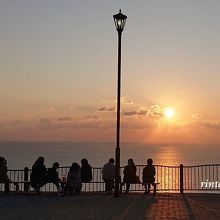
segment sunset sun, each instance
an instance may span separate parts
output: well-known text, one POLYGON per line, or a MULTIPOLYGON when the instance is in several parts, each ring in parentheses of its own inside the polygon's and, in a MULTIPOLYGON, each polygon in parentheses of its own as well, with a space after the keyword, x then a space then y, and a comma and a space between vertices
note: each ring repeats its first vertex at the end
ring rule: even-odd
POLYGON ((166 107, 164 110, 164 114, 165 118, 170 119, 174 117, 174 113, 175 113, 173 108, 169 107, 166 107))

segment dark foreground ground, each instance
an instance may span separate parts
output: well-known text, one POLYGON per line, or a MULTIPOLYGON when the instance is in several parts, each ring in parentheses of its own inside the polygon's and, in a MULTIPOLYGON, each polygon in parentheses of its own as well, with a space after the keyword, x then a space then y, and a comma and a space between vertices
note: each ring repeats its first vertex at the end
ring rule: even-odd
POLYGON ((220 194, 189 194, 159 193, 155 196, 151 195, 145 196, 139 193, 131 193, 127 195, 123 195, 119 198, 114 198, 113 195, 107 195, 103 193, 83 193, 80 195, 68 195, 64 197, 60 197, 53 193, 48 194, 44 193, 38 195, 36 194, 12 194, 6 195, 0 192, 0 220, 9 219, 24 220, 26 219, 31 220, 38 219, 42 220, 47 219, 60 219, 64 220, 69 219, 111 219, 115 220, 119 219, 130 220, 155 219, 179 219, 220 220, 220 194))

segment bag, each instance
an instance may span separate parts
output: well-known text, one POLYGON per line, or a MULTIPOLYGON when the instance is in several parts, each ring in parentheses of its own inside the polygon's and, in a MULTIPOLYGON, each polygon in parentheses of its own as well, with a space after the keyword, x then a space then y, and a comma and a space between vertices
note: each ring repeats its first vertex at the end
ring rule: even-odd
POLYGON ((136 175, 135 179, 136 177, 136 183, 139 183, 137 184, 141 183, 139 176, 136 175))
POLYGON ((139 176, 136 175, 132 181, 132 183, 137 184, 141 183, 139 176))

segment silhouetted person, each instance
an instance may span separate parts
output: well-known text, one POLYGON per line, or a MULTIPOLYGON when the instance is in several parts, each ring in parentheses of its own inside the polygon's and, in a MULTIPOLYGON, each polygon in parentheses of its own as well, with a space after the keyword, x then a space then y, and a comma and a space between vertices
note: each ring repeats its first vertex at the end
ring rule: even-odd
POLYGON ((129 192, 131 182, 132 183, 137 183, 136 172, 136 167, 133 161, 133 159, 129 159, 128 161, 128 165, 126 166, 125 167, 123 172, 124 176, 123 182, 126 183, 126 191, 124 192, 129 192))
POLYGON ((49 183, 53 183, 57 186, 55 187, 60 187, 60 184, 61 180, 59 179, 57 169, 59 168, 59 164, 58 162, 54 162, 52 168, 49 168, 47 172, 47 182, 49 183))
POLYGON ((110 158, 108 163, 107 163, 103 166, 102 173, 102 177, 105 183, 105 191, 108 192, 112 192, 112 189, 114 185, 115 171, 114 159, 112 158, 110 158))
POLYGON ((43 157, 39 157, 35 162, 33 166, 32 167, 32 172, 30 176, 31 187, 35 189, 35 191, 40 192, 40 187, 43 187, 47 182, 47 170, 44 164, 44 159, 43 157))
POLYGON ((155 173, 156 175, 155 167, 153 165, 153 161, 150 157, 148 160, 147 158, 147 165, 143 170, 143 184, 145 188, 145 193, 150 193, 150 187, 151 183, 155 188, 154 182, 155 184, 155 173), (146 183, 148 184, 145 184, 146 183))
POLYGON ((92 168, 88 162, 88 160, 84 158, 81 161, 81 179, 82 183, 87 183, 91 181, 92 179, 92 168))
POLYGON ((7 174, 7 161, 4 157, 0 157, 0 183, 4 183, 5 188, 5 192, 8 193, 10 191, 9 186, 10 180, 7 174))
POLYGON ((75 191, 75 193, 80 193, 82 187, 81 176, 81 171, 79 166, 77 162, 76 164, 75 161, 70 168, 68 173, 67 180, 67 189, 70 193, 71 192, 75 191))

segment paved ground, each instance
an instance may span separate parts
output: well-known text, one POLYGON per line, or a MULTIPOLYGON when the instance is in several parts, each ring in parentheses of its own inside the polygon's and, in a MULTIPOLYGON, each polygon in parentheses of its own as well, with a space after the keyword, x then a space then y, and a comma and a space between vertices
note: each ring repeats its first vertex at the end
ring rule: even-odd
POLYGON ((123 195, 119 198, 115 198, 111 195, 107 195, 103 193, 74 195, 68 195, 64 197, 59 197, 55 194, 47 194, 43 193, 39 195, 35 194, 26 195, 22 194, 14 194, 6 195, 2 193, 0 195, 0 219, 3 220, 7 219, 26 220, 24 219, 33 220, 38 219, 42 220, 47 219, 60 219, 64 220, 73 219, 94 219, 131 220, 154 219, 179 219, 220 220, 220 194, 189 194, 159 193, 155 196, 152 195, 146 196, 136 193, 131 193, 127 195, 123 195))

